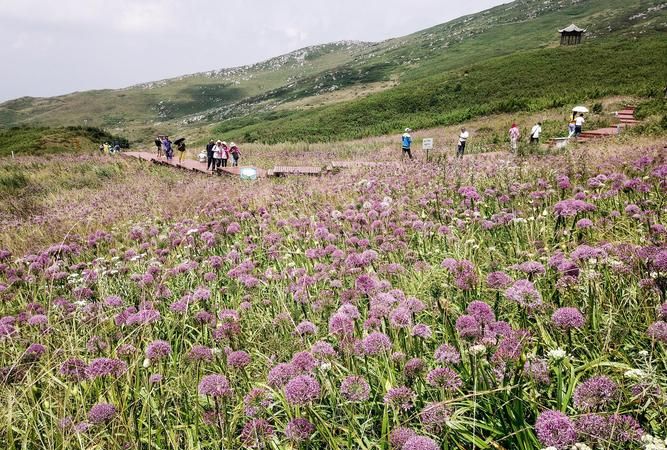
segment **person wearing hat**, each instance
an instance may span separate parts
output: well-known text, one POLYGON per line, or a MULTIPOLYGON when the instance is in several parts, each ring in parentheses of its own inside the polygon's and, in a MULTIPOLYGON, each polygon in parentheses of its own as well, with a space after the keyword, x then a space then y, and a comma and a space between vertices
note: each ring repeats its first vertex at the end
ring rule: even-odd
POLYGON ((227 143, 223 141, 221 145, 222 150, 220 154, 220 162, 222 167, 227 167, 228 163, 229 153, 229 148, 227 143))
POLYGON ((413 159, 411 152, 411 143, 412 141, 410 133, 413 131, 409 128, 405 128, 405 132, 402 136, 402 152, 401 161, 405 157, 406 153, 409 158, 409 159, 413 159))
POLYGON ((214 171, 221 166, 222 162, 222 155, 225 151, 225 150, 222 145, 223 144, 221 140, 217 140, 215 145, 213 148, 213 156, 214 160, 212 170, 214 171))
POLYGON ((209 142, 206 146, 207 166, 207 170, 211 170, 214 166, 213 149, 215 146, 215 141, 211 138, 209 142))
POLYGON ((233 142, 231 142, 230 147, 230 151, 233 161, 232 165, 236 167, 237 165, 238 167, 238 163, 240 156, 240 151, 237 145, 233 142))
POLYGON ((509 130, 509 135, 511 146, 511 152, 516 153, 518 148, 518 142, 520 138, 520 131, 516 123, 513 123, 510 129, 509 130))

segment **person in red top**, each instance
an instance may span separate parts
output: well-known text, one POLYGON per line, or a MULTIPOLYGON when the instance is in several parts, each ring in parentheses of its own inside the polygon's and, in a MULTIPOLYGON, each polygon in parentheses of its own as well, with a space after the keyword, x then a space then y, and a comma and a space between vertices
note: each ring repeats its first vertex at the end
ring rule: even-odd
POLYGON ((232 165, 235 166, 239 166, 238 162, 240 157, 240 151, 237 145, 233 142, 230 145, 230 153, 232 157, 233 161, 232 165))

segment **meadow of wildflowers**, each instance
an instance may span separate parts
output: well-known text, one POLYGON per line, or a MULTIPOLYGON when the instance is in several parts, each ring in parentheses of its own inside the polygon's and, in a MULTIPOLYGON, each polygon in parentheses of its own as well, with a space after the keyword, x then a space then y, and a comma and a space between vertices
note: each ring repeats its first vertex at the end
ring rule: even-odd
MULTIPOLYGON (((458 161, 353 169, 322 178, 262 180, 251 185, 228 179, 202 180, 203 196, 188 188, 198 209, 185 215, 142 208, 142 202, 157 201, 130 189, 124 194, 144 217, 126 215, 86 234, 69 234, 27 254, 18 254, 8 237, 0 248, 0 448, 87 449, 430 449, 665 449, 667 434, 667 240, 667 156, 661 146, 627 146, 518 159, 504 154, 482 155, 458 161)), ((163 180, 144 181, 158 192, 163 180)), ((48 223, 30 224, 48 230, 48 223)))

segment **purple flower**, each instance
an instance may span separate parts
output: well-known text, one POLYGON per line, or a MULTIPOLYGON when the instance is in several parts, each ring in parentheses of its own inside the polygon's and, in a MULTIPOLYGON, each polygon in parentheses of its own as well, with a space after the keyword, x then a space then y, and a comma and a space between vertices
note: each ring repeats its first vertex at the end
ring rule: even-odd
POLYGON ((214 357, 212 349, 202 345, 194 345, 186 355, 186 357, 189 361, 196 362, 209 362, 213 361, 214 357))
POLYGON ((254 388, 243 398, 244 412, 248 417, 255 417, 271 405, 271 396, 264 388, 254 388))
POLYGON ((367 355, 377 355, 384 352, 391 350, 391 341, 389 337, 385 334, 380 332, 373 332, 364 338, 362 342, 362 346, 364 351, 367 355))
POLYGON ((411 438, 417 436, 416 432, 414 430, 404 427, 398 427, 393 430, 390 434, 389 438, 391 446, 395 449, 401 449, 404 444, 411 438))
POLYGON ((340 313, 336 313, 331 316, 329 323, 329 332, 334 335, 340 338, 349 337, 354 334, 354 323, 353 319, 346 314, 340 313))
POLYGON ((460 354, 456 348, 448 344, 443 344, 436 349, 434 353, 434 358, 436 361, 441 363, 456 364, 460 363, 461 359, 460 354))
POLYGON ((317 367, 318 363, 316 359, 312 355, 312 354, 306 351, 298 352, 294 354, 290 362, 292 366, 296 369, 301 372, 311 372, 317 367))
POLYGON ((551 319, 555 326, 563 330, 578 329, 584 326, 584 318, 577 308, 573 307, 563 307, 558 309, 552 314, 551 319))
POLYGON ((90 423, 95 424, 100 424, 108 422, 115 417, 117 411, 114 405, 106 403, 98 403, 93 406, 90 410, 88 414, 88 419, 90 423))
POLYGON ((534 286, 533 283, 528 280, 518 280, 504 292, 507 298, 515 302, 521 306, 531 310, 537 309, 542 306, 542 299, 541 295, 534 286))
POLYGON ((460 336, 465 339, 466 338, 475 339, 481 337, 482 333, 481 327, 479 323, 476 318, 470 315, 462 315, 457 319, 456 324, 456 329, 460 336))
POLYGON ((486 282, 489 288, 494 289, 500 290, 506 288, 512 284, 512 278, 504 272, 497 271, 499 272, 493 272, 488 274, 486 282))
POLYGON ((428 403, 422 410, 419 415, 421 423, 428 432, 434 434, 440 434, 444 429, 445 424, 450 417, 452 411, 443 403, 428 403))
POLYGON ((667 302, 666 302, 662 304, 658 310, 658 314, 661 319, 667 321, 667 302))
POLYGON ((119 377, 127 371, 127 364, 121 360, 109 358, 98 358, 91 361, 85 369, 86 377, 89 379, 94 379, 99 377, 110 376, 119 377))
POLYGON ((617 398, 618 388, 617 384, 606 376, 597 376, 589 379, 578 385, 574 393, 574 406, 581 410, 592 410, 601 407, 607 406, 617 398))
POLYGON ((87 365, 83 360, 75 358, 70 358, 62 363, 59 369, 59 373, 66 378, 72 381, 82 381, 87 379, 86 371, 87 365))
POLYGON ((317 332, 317 328, 312 322, 308 321, 303 321, 297 325, 295 330, 297 334, 301 336, 308 335, 315 335, 317 332))
POLYGON ((607 426, 609 430, 609 435, 606 441, 609 442, 622 442, 620 443, 639 442, 644 433, 637 421, 632 417, 628 415, 614 414, 607 418, 607 426))
POLYGON ((440 446, 433 440, 427 437, 419 436, 413 436, 406 441, 401 448, 401 450, 439 450, 440 446))
POLYGON ((570 419, 560 411, 548 410, 543 412, 539 415, 535 424, 535 431, 540 442, 545 446, 552 446, 558 449, 562 449, 575 443, 577 437, 574 425, 570 419))
POLYGON ((39 360, 46 351, 46 347, 44 345, 36 343, 32 343, 25 351, 24 360, 29 361, 35 361, 39 360))
POLYGON ((465 311, 471 316, 475 318, 480 324, 485 325, 490 323, 495 322, 495 314, 492 309, 487 303, 480 301, 472 301, 468 306, 465 311))
POLYGON ((230 352, 227 356, 227 361, 228 365, 234 368, 243 368, 250 364, 251 359, 247 352, 240 350, 242 351, 234 351, 230 352))
POLYGON ((412 316, 411 312, 408 308, 401 306, 391 311, 389 319, 391 326, 395 328, 406 328, 412 326, 412 316))
POLYGON ((271 387, 275 388, 279 388, 284 386, 287 382, 297 374, 297 370, 292 364, 288 363, 280 363, 275 366, 269 371, 268 378, 268 383, 271 387))
POLYGON ((401 410, 407 411, 413 407, 416 395, 410 388, 403 386, 395 388, 389 389, 389 391, 385 394, 384 399, 384 403, 388 404, 401 410))
POLYGON ((308 375, 299 375, 288 382, 285 386, 284 390, 286 399, 290 404, 297 405, 305 405, 317 399, 320 395, 320 384, 316 379, 308 375))
POLYGON ((406 377, 410 379, 414 378, 423 372, 425 365, 423 360, 419 358, 413 358, 406 362, 404 369, 404 373, 406 377))
POLYGON ((145 352, 147 358, 152 361, 157 361, 166 357, 171 354, 171 347, 169 343, 163 340, 155 340, 148 345, 145 352))
POLYGON ((667 322, 663 321, 655 321, 648 329, 648 335, 652 340, 660 342, 667 343, 667 322))
POLYGON ((315 431, 315 426, 310 422, 306 419, 302 418, 296 418, 289 421, 286 427, 285 431, 285 435, 290 442, 297 443, 301 443, 307 441, 311 438, 315 431))
POLYGON ((312 345, 311 349, 311 353, 315 356, 321 359, 331 358, 336 356, 337 354, 335 350, 332 345, 324 341, 317 341, 312 345))
POLYGON ((430 339, 432 335, 432 333, 431 329, 428 325, 419 323, 421 324, 416 324, 412 329, 412 333, 411 331, 412 336, 418 337, 424 339, 430 339))
POLYGON ((163 376, 160 374, 156 374, 151 374, 149 377, 149 384, 158 384, 162 382, 163 380, 163 376))
POLYGON ((274 429, 268 421, 264 419, 252 419, 244 425, 239 438, 246 448, 265 448, 266 445, 265 441, 275 434, 274 429))
POLYGON ((348 401, 356 402, 368 400, 370 392, 370 387, 366 379, 360 376, 347 376, 342 382, 340 388, 341 395, 348 401))
POLYGON ((607 440, 609 434, 608 423, 605 417, 597 414, 585 414, 578 417, 575 422, 575 428, 579 437, 579 440, 586 442, 598 442, 602 443, 607 440))
POLYGON ((220 374, 213 374, 202 377, 198 387, 198 394, 210 396, 215 398, 220 397, 232 397, 232 390, 226 377, 220 374))
POLYGON ((460 388, 463 383, 457 372, 447 367, 442 367, 440 368, 435 368, 428 373, 426 379, 431 386, 443 389, 451 392, 460 388))
POLYGON ((527 359, 524 365, 524 373, 537 384, 549 385, 550 381, 548 368, 547 361, 540 359, 527 359))

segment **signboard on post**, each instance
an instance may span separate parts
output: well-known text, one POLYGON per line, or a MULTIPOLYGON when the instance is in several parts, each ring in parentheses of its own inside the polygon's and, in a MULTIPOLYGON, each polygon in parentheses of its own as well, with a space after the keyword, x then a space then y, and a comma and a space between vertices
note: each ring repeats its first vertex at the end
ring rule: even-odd
POLYGON ((429 158, 429 151, 433 149, 433 142, 434 142, 433 138, 424 138, 422 142, 422 150, 426 151, 426 159, 428 162, 429 158))

